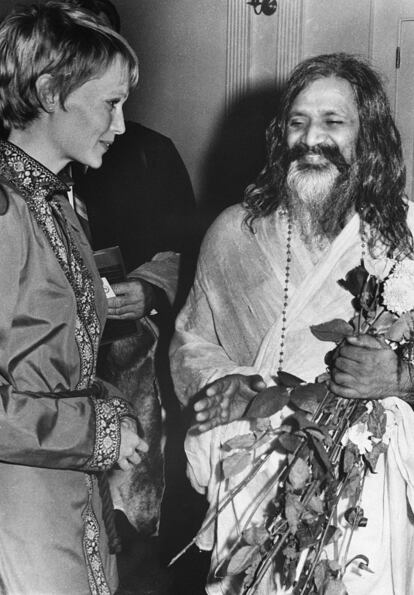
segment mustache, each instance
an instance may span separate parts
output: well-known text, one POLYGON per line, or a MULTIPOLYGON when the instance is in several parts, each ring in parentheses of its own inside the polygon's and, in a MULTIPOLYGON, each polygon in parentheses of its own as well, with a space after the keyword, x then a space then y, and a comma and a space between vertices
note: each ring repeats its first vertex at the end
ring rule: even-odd
MULTIPOLYGON (((298 143, 287 151, 286 160, 286 165, 288 166, 293 162, 298 161, 308 155, 320 155, 333 164, 338 170, 340 174, 347 172, 350 167, 341 153, 337 145, 331 145, 321 144, 310 147, 304 143, 298 143)), ((308 167, 314 169, 314 166, 310 165, 308 167)))

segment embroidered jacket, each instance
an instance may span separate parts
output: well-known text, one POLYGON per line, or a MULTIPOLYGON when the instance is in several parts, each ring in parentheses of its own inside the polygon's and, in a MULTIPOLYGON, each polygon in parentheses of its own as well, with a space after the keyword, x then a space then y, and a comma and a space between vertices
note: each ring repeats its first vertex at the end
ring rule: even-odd
POLYGON ((109 397, 93 396, 97 350, 106 310, 106 300, 89 245, 66 198, 67 187, 59 178, 11 143, 0 141, 0 186, 2 201, 0 220, 0 407, 0 559, 0 583, 5 593, 108 594, 115 592, 117 584, 114 557, 109 555, 96 479, 92 472, 112 468, 119 455, 121 417, 130 414, 129 406, 113 388, 109 386, 109 397))

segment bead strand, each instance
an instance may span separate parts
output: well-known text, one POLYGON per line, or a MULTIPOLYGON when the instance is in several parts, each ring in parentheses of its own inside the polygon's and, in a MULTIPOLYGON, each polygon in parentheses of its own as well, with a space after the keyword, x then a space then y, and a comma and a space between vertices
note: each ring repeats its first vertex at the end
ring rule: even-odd
POLYGON ((278 372, 282 371, 282 367, 284 358, 285 338, 286 336, 287 310, 289 294, 290 271, 291 255, 292 224, 292 222, 290 215, 288 213, 287 226, 286 260, 285 275, 283 294, 282 324, 281 331, 278 372))
POLYGON ((361 261, 363 264, 366 254, 366 250, 367 246, 366 239, 366 231, 365 222, 364 222, 361 217, 360 222, 360 228, 361 248, 361 261))

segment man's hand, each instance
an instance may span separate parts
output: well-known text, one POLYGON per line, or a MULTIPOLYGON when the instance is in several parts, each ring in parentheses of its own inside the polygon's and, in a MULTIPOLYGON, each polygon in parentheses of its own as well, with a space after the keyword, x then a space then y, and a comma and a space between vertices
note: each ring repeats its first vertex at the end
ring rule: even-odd
POLYGON ((108 318, 112 319, 121 320, 131 319, 136 320, 141 318, 146 315, 151 311, 153 303, 153 293, 152 286, 146 281, 138 279, 131 279, 111 286, 116 296, 108 299, 108 318))
POLYGON ((148 452, 148 446, 145 441, 140 438, 137 433, 136 423, 130 418, 123 418, 121 421, 121 437, 119 457, 117 463, 120 468, 125 471, 129 470, 133 465, 137 465, 141 460, 140 453, 144 453, 148 452))
POLYGON ((368 335, 361 335, 357 337, 353 336, 346 338, 344 343, 338 350, 331 373, 331 379, 329 385, 330 390, 338 396, 349 398, 364 399, 380 399, 392 396, 399 396, 401 392, 398 373, 398 357, 390 347, 381 339, 368 335))
POLYGON ((223 377, 217 380, 207 387, 204 391, 203 397, 198 401, 194 405, 196 423, 199 431, 204 432, 218 425, 230 422, 241 417, 251 401, 258 392, 265 389, 266 385, 260 375, 245 376, 238 374, 223 377))

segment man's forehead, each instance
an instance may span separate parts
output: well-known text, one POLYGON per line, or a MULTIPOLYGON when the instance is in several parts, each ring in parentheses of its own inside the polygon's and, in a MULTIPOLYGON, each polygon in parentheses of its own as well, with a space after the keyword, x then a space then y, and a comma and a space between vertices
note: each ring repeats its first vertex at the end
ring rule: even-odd
POLYGON ((290 113, 299 109, 309 107, 328 112, 343 109, 350 110, 358 112, 354 90, 351 84, 345 79, 333 76, 321 77, 312 80, 307 83, 296 96, 292 103, 289 111, 290 113))

